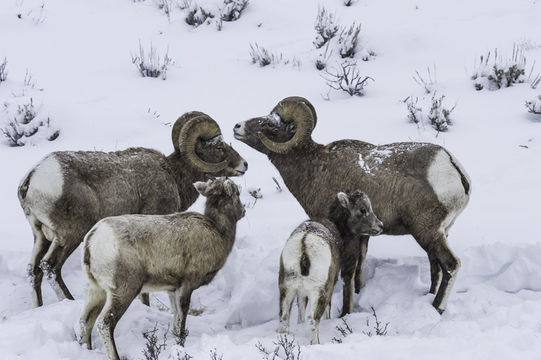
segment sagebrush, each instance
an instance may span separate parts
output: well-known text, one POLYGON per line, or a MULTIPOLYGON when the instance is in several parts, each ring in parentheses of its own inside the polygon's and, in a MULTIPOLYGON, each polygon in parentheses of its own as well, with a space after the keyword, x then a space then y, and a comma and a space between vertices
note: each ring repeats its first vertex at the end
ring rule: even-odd
POLYGON ((58 138, 60 131, 52 126, 50 117, 41 113, 42 106, 36 106, 32 98, 27 102, 20 103, 15 105, 9 102, 3 103, 2 116, 6 119, 0 130, 7 140, 10 146, 24 146, 28 144, 35 144, 41 140, 53 141, 58 138))
POLYGON ((5 59, 0 64, 0 84, 5 81, 7 80, 8 71, 7 70, 7 58, 3 58, 5 59))
POLYGON ((220 18, 221 20, 229 22, 238 20, 247 6, 250 0, 224 0, 223 5, 224 5, 220 10, 220 18))
POLYGON ((142 77, 149 77, 156 78, 160 77, 164 80, 166 80, 169 66, 173 64, 173 60, 169 57, 168 50, 161 57, 151 42, 148 53, 146 53, 139 41, 139 54, 132 54, 132 63, 135 65, 142 77))
MULTIPOLYGON (((373 324, 372 328, 366 331, 363 331, 364 334, 370 337, 374 335, 379 336, 386 336, 388 331, 389 322, 383 324, 378 318, 375 308, 371 306, 372 316, 374 320, 374 324, 373 324)), ((371 327, 370 322, 370 318, 367 318, 366 323, 367 327, 369 328, 371 327)))
POLYGON ((339 53, 342 58, 353 58, 357 52, 358 48, 359 39, 359 35, 361 30, 361 24, 357 25, 355 22, 348 28, 344 28, 341 32, 338 39, 339 47, 339 53))
POLYGON ((408 113, 407 116, 411 122, 424 125, 426 123, 430 125, 439 132, 446 132, 452 124, 451 114, 457 105, 450 107, 444 104, 445 95, 438 96, 435 91, 430 98, 426 98, 408 97, 404 102, 406 105, 408 113))
POLYGON ((291 65, 295 67, 300 67, 301 64, 299 60, 295 57, 291 59, 284 57, 282 53, 274 53, 261 46, 256 43, 250 45, 250 54, 251 60, 253 64, 258 64, 261 68, 270 65, 276 65, 280 64, 287 65, 291 65))
POLYGON ((162 351, 166 348, 167 330, 163 336, 162 342, 157 335, 158 329, 156 323, 154 328, 145 332, 143 332, 143 336, 145 340, 145 346, 143 350, 144 360, 159 360, 159 356, 162 351))
POLYGON ((314 46, 319 49, 329 42, 329 40, 336 36, 339 30, 339 27, 336 23, 336 18, 335 14, 330 12, 324 7, 319 7, 318 12, 314 26, 316 33, 316 38, 313 42, 314 46))
POLYGON ((185 19, 186 23, 192 26, 197 27, 205 23, 210 23, 210 20, 214 18, 214 14, 208 10, 207 10, 200 6, 193 0, 184 0, 179 7, 186 12, 185 19))
POLYGON ((524 48, 514 44, 511 56, 504 56, 500 54, 497 48, 492 52, 488 52, 480 56, 479 61, 475 64, 475 68, 471 78, 473 81, 475 89, 479 91, 484 89, 491 90, 496 90, 513 86, 514 85, 529 82, 533 88, 537 87, 541 79, 540 75, 534 73, 535 62, 531 67, 528 75, 526 75, 527 67, 527 61, 524 48))
POLYGON ((349 325, 345 317, 343 317, 342 319, 341 317, 342 323, 343 324, 335 326, 337 331, 338 329, 339 335, 332 338, 330 342, 337 343, 342 343, 344 338, 348 336, 353 333, 353 331, 349 325))
POLYGON ((273 342, 275 346, 273 350, 268 349, 260 342, 257 343, 256 346, 262 356, 262 359, 267 360, 274 360, 278 359, 287 360, 298 360, 302 359, 301 354, 301 350, 300 346, 294 338, 290 338, 285 334, 278 336, 277 341, 273 342))
POLYGON ((324 77, 329 88, 337 91, 341 91, 345 92, 351 96, 363 96, 364 94, 365 88, 369 80, 374 81, 374 79, 368 76, 362 76, 355 61, 346 61, 333 68, 324 71, 326 75, 324 77))
POLYGON ((541 115, 541 95, 538 95, 538 96, 531 100, 526 101, 525 105, 530 113, 538 115, 541 115))

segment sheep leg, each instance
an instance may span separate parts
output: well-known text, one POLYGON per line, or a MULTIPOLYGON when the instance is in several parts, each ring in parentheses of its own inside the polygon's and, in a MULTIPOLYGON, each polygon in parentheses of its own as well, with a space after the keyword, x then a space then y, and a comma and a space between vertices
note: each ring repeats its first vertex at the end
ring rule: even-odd
POLYGON ((353 297, 354 279, 354 275, 357 264, 357 261, 350 261, 342 265, 342 270, 341 275, 344 283, 343 290, 343 302, 342 311, 340 317, 342 317, 348 314, 353 312, 353 297))
POLYGON ((103 310, 98 317, 98 326, 97 324, 98 332, 104 345, 107 356, 110 360, 120 360, 116 347, 114 337, 114 331, 118 322, 129 306, 132 301, 138 294, 138 289, 133 290, 129 289, 124 289, 124 293, 118 292, 113 293, 107 292, 105 305, 103 310))
MULTIPOLYGON (((329 298, 329 303, 325 310, 324 314, 324 318, 325 320, 329 320, 331 317, 331 301, 329 298)), ((331 295, 332 297, 332 294, 331 295)))
POLYGON ((171 306, 171 310, 174 315, 178 314, 180 310, 178 306, 178 301, 176 297, 176 291, 169 291, 168 294, 171 306))
POLYGON ((38 224, 31 224, 34 237, 34 244, 30 262, 28 266, 28 275, 33 289, 32 292, 33 307, 38 307, 43 305, 42 296, 41 285, 43 277, 43 271, 40 266, 41 260, 47 251, 51 243, 46 239, 38 224))
POLYGON ((298 316, 298 324, 304 323, 305 322, 306 308, 307 307, 308 297, 297 294, 298 316))
POLYGON ((49 247, 47 252, 41 261, 40 266, 42 270, 45 274, 50 285, 55 292, 59 300, 68 299, 72 300, 74 299, 64 282, 61 273, 61 269, 67 258, 73 251, 75 249, 70 249, 62 247, 57 239, 54 239, 49 247))
POLYGON ((442 279, 442 270, 440 265, 437 259, 434 255, 434 254, 429 253, 428 256, 430 264, 431 280, 431 286, 429 292, 429 293, 434 294, 436 294, 442 279))
POLYGON ((291 290, 288 286, 280 285, 280 311, 279 315, 280 319, 280 325, 276 332, 283 333, 287 332, 289 324, 291 308, 294 299, 296 295, 296 291, 291 290))
POLYGON ((360 236, 360 252, 355 272, 355 293, 360 293, 360 291, 364 286, 365 284, 362 272, 362 266, 366 258, 367 250, 368 246, 369 236, 360 236))
MULTIPOLYGON (((420 243, 430 256, 434 257, 442 268, 442 280, 433 302, 433 305, 440 314, 445 310, 448 298, 456 279, 456 275, 460 267, 460 261, 447 246, 446 236, 441 232, 437 232, 430 240, 432 241, 420 242, 420 243)), ((422 240, 427 240, 423 238, 422 240)))
POLYGON ((106 293, 96 282, 91 280, 88 285, 86 303, 80 320, 81 334, 80 343, 81 345, 86 344, 88 349, 92 349, 91 336, 92 330, 99 314, 105 305, 106 297, 106 293))
POLYGON ((310 317, 309 321, 310 325, 310 344, 319 344, 319 326, 320 320, 327 307, 327 300, 325 294, 326 293, 322 290, 312 292, 310 299, 311 304, 310 313, 310 317))
POLYGON ((179 345, 184 346, 184 343, 188 334, 186 330, 186 320, 189 309, 191 297, 193 290, 192 288, 184 284, 174 292, 169 292, 170 300, 172 305, 174 309, 174 320, 173 333, 176 338, 179 345))

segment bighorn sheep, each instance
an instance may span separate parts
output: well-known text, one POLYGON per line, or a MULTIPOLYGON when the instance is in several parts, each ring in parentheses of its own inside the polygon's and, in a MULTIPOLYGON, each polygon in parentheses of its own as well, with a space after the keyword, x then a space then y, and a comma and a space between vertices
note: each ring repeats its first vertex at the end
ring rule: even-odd
POLYGON ((218 124, 206 114, 199 112, 189 112, 180 117, 172 128, 173 153, 167 156, 155 150, 144 148, 132 148, 122 151, 110 152, 86 151, 72 152, 64 151, 51 153, 33 167, 20 183, 18 193, 20 203, 31 226, 34 237, 34 245, 28 271, 33 289, 33 306, 42 306, 41 283, 44 271, 58 298, 74 299, 62 279, 61 270, 64 262, 82 241, 84 236, 96 222, 104 217, 125 214, 166 214, 186 210, 199 196, 193 185, 194 181, 205 180, 211 175, 240 176, 247 170, 247 163, 234 149, 223 141, 218 124))
POLYGON ((178 213, 167 215, 125 215, 105 218, 98 222, 84 238, 83 265, 89 279, 86 304, 81 319, 81 342, 91 348, 91 331, 99 315, 97 328, 106 350, 109 359, 119 359, 113 335, 117 323, 132 301, 140 291, 163 290, 174 292, 175 303, 174 334, 185 334, 186 317, 189 309, 191 295, 194 290, 209 283, 224 264, 234 244, 237 223, 244 215, 244 207, 240 201, 238 187, 230 180, 218 179, 194 183, 197 190, 206 198, 205 215, 193 212, 178 213))
POLYGON ((291 307, 293 300, 297 297, 298 311, 298 323, 304 323, 308 299, 310 299, 310 338, 311 344, 319 344, 319 323, 324 311, 326 320, 330 318, 331 300, 334 286, 338 277, 343 252, 348 250, 348 243, 352 241, 357 242, 359 235, 378 235, 383 229, 383 225, 373 212, 369 198, 360 189, 348 194, 339 191, 328 215, 332 222, 326 219, 322 219, 318 221, 306 221, 297 227, 290 236, 282 252, 280 263, 279 281, 280 297, 280 323, 279 332, 286 332, 288 327, 291 307))
MULTIPOLYGON (((384 225, 383 233, 392 235, 411 234, 427 253, 430 262, 431 276, 430 292, 436 294, 432 305, 440 312, 444 311, 447 299, 460 265, 459 259, 454 255, 447 245, 448 230, 468 203, 471 189, 470 179, 460 164, 447 150, 435 144, 410 142, 379 145, 353 140, 341 140, 325 145, 318 144, 310 137, 317 120, 315 109, 306 99, 299 97, 289 97, 279 102, 268 116, 254 118, 234 125, 234 133, 236 138, 266 155, 278 170, 288 188, 307 213, 310 218, 319 218, 328 216, 325 212, 337 192, 362 188, 374 203, 374 211, 384 225)), ((361 265, 366 255, 368 235, 359 238, 360 253, 351 256, 359 256, 357 268, 341 268, 342 276, 347 285, 355 274, 355 289, 358 293, 362 285, 361 265)), ((343 314, 352 312, 352 307, 344 303, 343 314)))

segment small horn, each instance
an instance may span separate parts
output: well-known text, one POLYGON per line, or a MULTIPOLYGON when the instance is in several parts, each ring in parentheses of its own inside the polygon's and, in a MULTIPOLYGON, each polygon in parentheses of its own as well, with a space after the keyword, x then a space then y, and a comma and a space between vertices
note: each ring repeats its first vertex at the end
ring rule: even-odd
POLYGON ((208 140, 222 134, 217 123, 207 115, 200 113, 203 115, 196 116, 187 121, 181 130, 178 139, 180 153, 185 155, 192 166, 203 172, 214 173, 218 172, 227 167, 227 160, 217 163, 210 163, 201 159, 195 152, 196 143, 198 139, 208 140))
POLYGON ((308 139, 315 126, 316 117, 314 117, 315 111, 312 107, 308 106, 309 102, 303 98, 295 97, 283 99, 274 109, 273 112, 276 112, 282 119, 282 121, 289 122, 296 122, 297 130, 291 139, 282 143, 275 142, 266 137, 261 131, 258 135, 263 144, 271 151, 282 154, 286 153, 308 139))

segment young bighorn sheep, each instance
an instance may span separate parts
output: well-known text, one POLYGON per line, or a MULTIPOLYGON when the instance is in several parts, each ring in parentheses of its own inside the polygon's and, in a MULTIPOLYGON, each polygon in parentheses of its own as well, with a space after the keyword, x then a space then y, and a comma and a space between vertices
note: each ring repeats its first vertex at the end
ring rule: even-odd
POLYGON ((237 222, 245 215, 244 207, 240 201, 238 188, 231 180, 218 179, 194 183, 197 190, 206 198, 205 215, 193 212, 178 213, 167 215, 125 215, 105 218, 97 223, 86 236, 84 242, 83 265, 89 280, 86 304, 81 319, 81 342, 91 348, 91 334, 96 318, 98 331, 103 342, 109 359, 119 359, 114 340, 114 330, 117 323, 132 301, 140 291, 166 290, 174 293, 175 303, 174 334, 185 334, 186 317, 189 309, 191 295, 194 290, 209 283, 224 264, 234 244, 237 222))
POLYGON ((51 153, 30 170, 21 182, 18 191, 20 203, 31 226, 34 237, 34 245, 28 271, 33 289, 33 306, 42 306, 41 283, 44 271, 58 298, 74 299, 62 279, 61 269, 65 261, 82 241, 84 236, 97 221, 105 217, 126 214, 167 214, 187 209, 199 196, 193 185, 194 181, 205 180, 211 175, 240 176, 247 170, 247 163, 232 147, 223 141, 218 124, 206 114, 199 112, 189 112, 180 117, 172 128, 173 153, 167 156, 153 149, 135 148, 113 152, 85 151, 74 152, 66 151, 51 153))
MULTIPOLYGON (((268 116, 255 118, 236 124, 234 128, 235 137, 255 149, 265 154, 279 171, 287 187, 311 218, 327 217, 326 211, 338 191, 362 188, 374 203, 374 211, 384 224, 384 234, 394 235, 411 234, 427 253, 430 261, 431 277, 430 292, 436 294, 433 305, 439 312, 443 312, 460 264, 459 260, 447 246, 447 237, 449 229, 469 201, 471 186, 470 179, 460 164, 447 150, 435 144, 410 142, 379 145, 353 140, 341 140, 325 145, 318 144, 310 137, 317 120, 315 109, 306 99, 299 97, 289 97, 279 102, 268 116)), ((359 241, 360 253, 350 255, 359 257, 357 268, 342 267, 341 272, 347 285, 355 275, 355 291, 359 291, 362 286, 361 266, 366 254, 369 236, 360 236, 359 241)), ((351 312, 353 307, 344 303, 343 314, 351 312)), ((344 293, 351 291, 345 286, 344 293)))
POLYGON ((342 256, 348 249, 348 242, 357 241, 359 235, 376 235, 382 232, 383 225, 373 212, 369 198, 360 189, 348 194, 342 192, 338 193, 329 213, 329 219, 322 219, 318 221, 306 221, 297 227, 290 236, 282 252, 280 263, 279 281, 280 297, 280 326, 277 332, 287 332, 292 302, 297 297, 298 311, 298 323, 304 323, 307 303, 310 299, 310 338, 311 344, 319 344, 319 323, 324 312, 326 320, 330 318, 331 300, 334 286, 337 280, 341 262, 351 260, 342 256))

